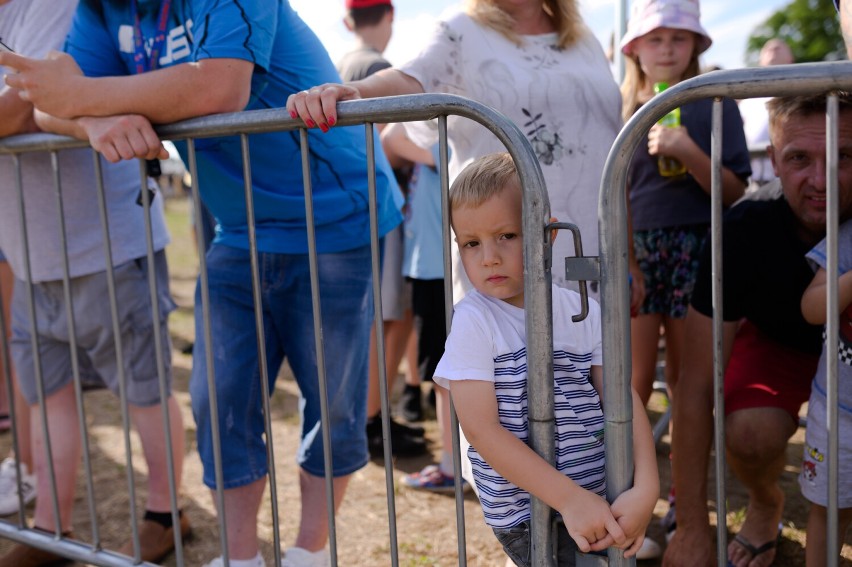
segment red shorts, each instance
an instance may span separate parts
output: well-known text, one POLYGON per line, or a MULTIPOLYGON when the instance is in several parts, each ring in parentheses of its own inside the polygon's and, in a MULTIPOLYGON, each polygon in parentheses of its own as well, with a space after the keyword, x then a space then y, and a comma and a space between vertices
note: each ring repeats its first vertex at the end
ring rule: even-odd
POLYGON ((724 386, 725 410, 726 416, 738 410, 760 407, 775 407, 785 410, 797 423, 802 404, 809 399, 811 388, 811 383, 816 372, 819 360, 819 354, 809 354, 784 346, 769 338, 748 321, 743 321, 737 333, 728 365, 725 373, 724 386))

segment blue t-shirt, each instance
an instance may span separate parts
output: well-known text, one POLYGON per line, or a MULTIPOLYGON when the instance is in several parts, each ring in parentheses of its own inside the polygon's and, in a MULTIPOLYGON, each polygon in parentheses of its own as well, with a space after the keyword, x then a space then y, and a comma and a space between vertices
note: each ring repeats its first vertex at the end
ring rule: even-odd
MULTIPOLYGON (((659 174, 657 156, 649 155, 646 141, 637 147, 630 165, 628 176, 633 230, 647 230, 677 226, 710 223, 711 198, 690 174, 674 177, 664 177, 659 174)), ((743 129, 742 119, 735 101, 723 98, 722 164, 744 181, 751 175, 750 159, 743 129)), ((681 123, 695 142, 706 154, 710 155, 712 123, 712 99, 702 99, 681 106, 681 123)))
POLYGON ((440 161, 438 143, 430 149, 434 159, 435 167, 417 163, 409 187, 407 207, 404 224, 404 256, 402 272, 404 276, 420 280, 429 280, 442 279, 444 274, 443 239, 442 235, 441 182, 437 167, 440 161))
MULTIPOLYGON (((212 58, 236 58, 254 62, 250 100, 245 110, 283 107, 290 94, 325 82, 339 82, 339 77, 321 42, 284 0, 173 0, 167 27, 167 39, 158 63, 160 68, 212 58)), ((318 252, 323 253, 345 251, 370 242, 365 139, 362 127, 334 128, 325 135, 317 130, 308 131, 318 252)), ((305 202, 298 131, 250 135, 251 169, 258 245, 261 251, 280 253, 307 253, 305 202)), ((133 12, 126 0, 81 0, 65 47, 88 76, 120 76, 134 73, 133 12)), ((247 227, 240 142, 239 136, 197 139, 196 143, 199 184, 202 197, 218 222, 217 243, 248 249, 247 227)), ((379 232, 382 236, 400 223, 402 198, 389 165, 377 141, 376 148, 379 232)), ((146 49, 150 50, 160 8, 160 0, 139 0, 139 13, 146 49)), ((186 144, 177 144, 182 156, 186 159, 186 144)))

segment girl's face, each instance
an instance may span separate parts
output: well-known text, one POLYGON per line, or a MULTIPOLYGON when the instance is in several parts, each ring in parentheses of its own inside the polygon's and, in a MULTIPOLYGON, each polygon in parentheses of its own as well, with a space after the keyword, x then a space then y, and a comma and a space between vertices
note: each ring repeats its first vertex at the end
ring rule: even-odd
POLYGON ((636 39, 634 50, 642 70, 648 78, 649 83, 665 81, 671 86, 680 81, 689 64, 696 45, 696 38, 693 32, 686 30, 667 28, 658 28, 636 39))

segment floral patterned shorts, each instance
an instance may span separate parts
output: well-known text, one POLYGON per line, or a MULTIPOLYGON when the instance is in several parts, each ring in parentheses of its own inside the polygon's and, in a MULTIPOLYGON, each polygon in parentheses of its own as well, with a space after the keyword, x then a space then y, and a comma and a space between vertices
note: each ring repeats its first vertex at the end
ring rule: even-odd
POLYGON ((696 277, 700 256, 700 252, 709 228, 708 224, 694 224, 634 232, 634 247, 637 260, 645 280, 646 297, 640 309, 639 314, 660 314, 674 318, 685 318, 696 277))

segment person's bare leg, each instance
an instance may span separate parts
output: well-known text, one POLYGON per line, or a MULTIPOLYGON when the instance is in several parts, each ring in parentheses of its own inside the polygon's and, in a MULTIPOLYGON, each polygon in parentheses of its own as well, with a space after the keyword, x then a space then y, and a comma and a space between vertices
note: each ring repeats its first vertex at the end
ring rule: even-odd
POLYGON ((683 347, 685 328, 685 319, 680 319, 668 317, 664 318, 665 336, 665 362, 666 360, 665 375, 666 383, 669 399, 673 401, 673 392, 677 382, 683 347))
MULTIPOLYGON (((778 482, 786 462, 786 447, 797 426, 785 410, 767 407, 741 410, 732 413, 726 417, 726 441, 728 461, 734 473, 749 492, 749 502, 745 521, 738 535, 755 546, 776 540, 778 525, 782 517, 785 495, 778 482)), ((765 567, 772 564, 776 551, 770 550, 752 559, 751 554, 742 546, 732 540, 728 548, 728 558, 735 567, 765 567)))
MULTIPOLYGON (((47 398, 46 407, 56 484, 61 530, 65 532, 71 529, 71 520, 78 467, 81 456, 81 439, 78 423, 73 383, 69 383, 47 398)), ((33 452, 39 497, 36 504, 34 519, 35 526, 50 531, 55 531, 55 525, 50 477, 39 405, 30 406, 32 428, 33 452)))
POLYGON ((409 332, 409 336, 405 352, 405 356, 407 364, 407 371, 405 375, 405 382, 407 385, 420 387, 422 379, 420 374, 418 362, 418 337, 412 326, 412 330, 409 332))
MULTIPOLYGON (((29 407, 19 390, 14 368, 10 359, 9 362, 11 375, 7 378, 11 380, 14 396, 15 418, 14 426, 18 437, 19 446, 17 455, 11 450, 9 456, 26 465, 31 474, 34 470, 34 465, 32 453, 32 444, 29 407)), ((2 306, 4 318, 6 325, 6 338, 11 339, 11 304, 14 281, 13 275, 7 262, 0 262, 0 291, 2 295, 2 306)), ((0 413, 10 413, 6 400, 5 371, 0 364, 0 407, 0 413)))
MULTIPOLYGON (((313 552, 319 551, 325 547, 329 537, 329 526, 327 510, 325 481, 324 477, 313 476, 300 468, 301 511, 299 531, 294 546, 313 552)), ((339 509, 352 475, 333 478, 334 504, 335 513, 339 509)))
MULTIPOLYGON (((409 336, 413 327, 413 315, 410 310, 406 310, 405 319, 397 321, 389 320, 384 322, 385 359, 386 367, 386 378, 389 392, 391 391, 397 377, 400 363, 404 354, 409 336)), ((369 375, 367 405, 367 419, 374 417, 381 411, 381 396, 379 388, 379 375, 378 356, 375 341, 375 323, 371 332, 370 346, 369 375)))
MULTIPOLYGON (((259 551, 257 524, 257 517, 266 484, 266 476, 250 484, 235 488, 224 490, 224 503, 227 522, 227 532, 229 559, 246 560, 256 557, 259 551)), ((218 502, 215 489, 210 491, 214 502, 218 502)))
MULTIPOLYGON (((0 295, 2 295, 2 300, 3 318, 6 324, 5 332, 5 336, 8 342, 11 337, 11 299, 14 282, 14 278, 8 263, 4 261, 0 261, 0 295)), ((7 394, 7 380, 11 380, 12 376, 6 376, 4 367, 0 363, 0 414, 9 414, 9 402, 7 394)), ((9 363, 11 367, 11 359, 9 363)))
MULTIPOLYGON (((806 554, 806 567, 822 567, 828 564, 827 559, 827 508, 812 503, 809 514, 807 527, 806 554)), ((847 508, 838 510, 838 540, 841 546, 852 518, 852 509, 847 508)))
MULTIPOLYGON (((139 435, 148 469, 148 495, 147 510, 155 512, 165 512, 171 510, 170 501, 169 478, 165 425, 160 404, 146 407, 129 406, 130 416, 139 435)), ((168 405, 171 429, 170 433, 175 477, 175 484, 178 493, 180 492, 184 451, 184 430, 182 416, 176 400, 170 395, 168 405)))
POLYGON ((656 374, 660 325, 662 321, 662 316, 656 314, 638 315, 631 319, 631 336, 632 384, 638 393, 642 404, 646 406, 651 395, 656 374))

